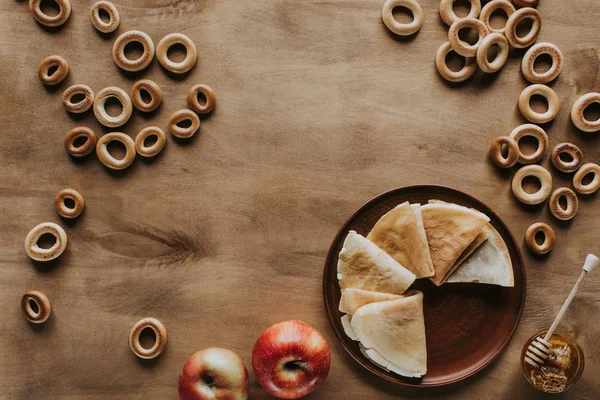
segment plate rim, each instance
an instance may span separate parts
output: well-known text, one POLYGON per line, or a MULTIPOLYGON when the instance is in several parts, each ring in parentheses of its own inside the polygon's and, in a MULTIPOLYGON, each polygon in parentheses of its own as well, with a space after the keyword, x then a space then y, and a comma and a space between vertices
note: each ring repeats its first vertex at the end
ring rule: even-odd
POLYGON ((446 386, 466 379, 480 372, 488 366, 503 352, 514 335, 520 323, 525 306, 527 283, 525 266, 521 249, 511 230, 495 211, 485 203, 477 198, 465 192, 445 185, 422 184, 398 187, 384 192, 371 198, 358 207, 346 220, 335 235, 328 249, 323 271, 322 286, 325 310, 332 329, 344 349, 361 367, 375 375, 397 385, 417 388, 446 386), (374 364, 368 366, 360 359, 355 354, 346 344, 344 339, 335 326, 334 317, 330 311, 330 302, 327 294, 328 282, 328 266, 331 262, 332 252, 342 234, 346 231, 348 225, 364 208, 382 198, 395 192, 409 189, 414 190, 425 189, 429 190, 434 189, 445 191, 450 191, 473 200, 477 203, 482 204, 503 227, 509 235, 515 246, 523 278, 522 293, 522 299, 516 320, 509 333, 503 341, 501 345, 494 354, 477 368, 464 375, 436 383, 417 383, 401 382, 394 378, 389 376, 381 369, 374 364))

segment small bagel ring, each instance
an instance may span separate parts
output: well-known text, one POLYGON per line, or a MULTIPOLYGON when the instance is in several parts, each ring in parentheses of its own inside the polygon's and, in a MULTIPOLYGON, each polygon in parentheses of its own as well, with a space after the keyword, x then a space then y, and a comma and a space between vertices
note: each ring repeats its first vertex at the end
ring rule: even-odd
POLYGON ((569 220, 573 218, 576 214, 578 210, 579 203, 578 198, 575 192, 569 188, 565 187, 562 187, 555 190, 550 197, 549 203, 549 207, 551 212, 553 216, 560 220, 569 220), (565 198, 567 207, 565 210, 560 204, 560 199, 565 198))
POLYGON ((541 84, 532 84, 523 90, 519 98, 519 108, 523 117, 524 117, 531 122, 541 124, 546 123, 554 119, 557 115, 560 109, 560 101, 556 93, 548 86, 541 84), (548 109, 546 112, 542 113, 535 112, 531 107, 530 100, 533 95, 539 95, 545 98, 548 104, 548 109))
POLYGON ((78 217, 83 211, 85 204, 83 196, 77 191, 73 189, 63 189, 58 192, 55 198, 55 208, 57 213, 61 216, 65 218, 72 219, 78 217), (74 204, 74 208, 67 207, 64 201, 68 199, 72 200, 74 204))
POLYGON ((463 82, 473 75, 476 70, 477 66, 475 59, 469 57, 465 58, 465 63, 463 67, 460 71, 453 71, 449 69, 446 63, 446 56, 453 50, 449 42, 446 42, 440 46, 436 54, 435 63, 439 73, 445 79, 451 82, 463 82))
POLYGON ((423 11, 419 3, 415 0, 386 0, 382 9, 382 19, 387 28, 396 35, 403 36, 408 36, 413 34, 420 30, 423 24, 424 18, 423 11), (409 23, 401 23, 396 20, 393 15, 393 9, 397 7, 405 7, 413 14, 413 21, 409 23))
POLYGON ((67 132, 64 139, 64 145, 68 154, 74 157, 83 157, 91 153, 95 148, 97 140, 97 135, 92 129, 81 126, 80 127, 76 127, 67 132), (86 139, 84 143, 79 146, 75 146, 75 141, 82 137, 86 139))
POLYGON ((167 333, 165 328, 161 322, 154 318, 144 318, 136 323, 133 327, 130 332, 129 344, 132 351, 137 357, 144 359, 152 359, 160 355, 166 346, 167 342, 167 333), (145 328, 153 329, 156 339, 152 348, 147 349, 142 346, 140 342, 140 335, 145 328))
POLYGON ((123 89, 113 86, 102 89, 98 94, 97 94, 93 104, 94 108, 94 113, 97 119, 102 125, 113 128, 121 126, 128 121, 132 114, 132 103, 130 97, 123 89), (120 115, 116 117, 110 116, 105 109, 105 103, 110 98, 115 98, 122 104, 122 111, 120 115))
POLYGON ((121 132, 112 132, 104 135, 98 140, 96 147, 96 153, 101 163, 109 169, 118 170, 124 169, 130 166, 135 159, 136 150, 135 148, 135 144, 132 138, 121 132), (116 141, 120 142, 125 146, 126 152, 124 158, 119 160, 112 156, 109 152, 107 146, 111 141, 116 141))
POLYGON ((216 102, 216 96, 213 90, 208 85, 204 84, 197 84, 192 87, 188 90, 187 97, 187 102, 190 109, 197 113, 202 115, 210 113, 214 109, 216 102), (200 92, 205 98, 205 103, 201 104, 197 97, 200 92))
POLYGON ((488 28, 492 32, 496 32, 501 34, 505 34, 505 25, 501 28, 496 29, 491 26, 490 22, 490 18, 493 13, 497 10, 502 9, 506 14, 509 18, 516 10, 514 6, 507 0, 492 0, 483 7, 479 16, 479 18, 488 28))
POLYGON ((131 89, 131 99, 134 106, 139 110, 143 112, 151 112, 158 108, 162 101, 162 92, 158 84, 151 80, 147 79, 143 79, 136 82, 131 89), (142 98, 141 94, 142 90, 147 92, 151 99, 147 104, 142 98))
POLYGON ((29 0, 29 8, 32 15, 39 23, 45 26, 52 27, 57 27, 62 25, 69 19, 71 12, 71 5, 70 0, 53 0, 58 5, 59 9, 58 15, 50 16, 44 13, 40 8, 42 0, 29 0))
POLYGON ((551 156, 551 160, 555 168, 559 171, 565 173, 572 173, 578 170, 582 164, 583 159, 583 155, 581 150, 575 145, 570 143, 561 143, 554 147, 551 156), (573 160, 568 162, 561 159, 560 156, 562 154, 567 154, 571 156, 573 160))
POLYGON ((512 189, 513 193, 518 200, 525 204, 532 205, 539 204, 546 200, 550 194, 552 189, 552 175, 545 169, 538 165, 528 165, 518 170, 513 178, 512 185, 512 189), (523 179, 530 176, 536 178, 540 181, 541 185, 540 189, 536 192, 531 194, 524 191, 522 187, 523 179))
POLYGON ((138 154, 144 157, 152 157, 158 154, 164 147, 166 143, 166 135, 164 131, 158 127, 151 126, 145 128, 139 132, 135 139, 135 146, 138 154), (151 136, 155 136, 157 139, 155 143, 150 146, 145 146, 144 141, 151 136))
POLYGON ((492 32, 483 39, 478 47, 476 55, 477 63, 482 70, 487 73, 493 73, 498 71, 504 67, 509 55, 509 45, 503 34, 495 32, 492 32), (499 49, 497 54, 491 63, 488 59, 488 54, 491 48, 494 44, 498 45, 499 49))
POLYGON ((169 131, 175 136, 179 138, 189 138, 193 136, 200 128, 200 120, 197 114, 192 111, 188 109, 181 109, 172 114, 168 121, 169 131), (191 123, 190 127, 184 128, 180 127, 176 125, 188 119, 191 123))
MULTIPOLYGON (((440 17, 448 26, 452 25, 456 20, 461 19, 461 17, 457 16, 453 9, 453 5, 456 0, 441 0, 439 8, 440 17)), ((470 9, 467 18, 476 18, 480 15, 481 9, 481 4, 480 0, 468 0, 470 4, 470 9)))
POLYGON ((34 227, 27 235, 25 241, 25 251, 30 258, 36 261, 50 261, 60 256, 66 248, 67 244, 67 235, 63 228, 56 224, 49 222, 45 222, 34 227), (38 240, 47 232, 55 237, 56 241, 51 247, 47 249, 38 247, 38 240))
POLYGON ((152 61, 155 52, 154 45, 150 36, 145 33, 140 31, 133 30, 124 33, 119 36, 114 43, 112 51, 114 61, 117 66, 124 70, 132 72, 140 71, 148 66, 152 61), (144 50, 142 54, 138 59, 132 60, 128 59, 125 55, 125 47, 131 42, 138 42, 143 46, 144 50))
POLYGON ((120 23, 120 18, 118 10, 114 4, 108 1, 101 0, 97 2, 92 5, 90 12, 90 16, 93 26, 99 31, 103 33, 109 33, 115 31, 118 27, 120 23), (108 14, 109 18, 109 22, 104 22, 100 17, 100 10, 104 11, 108 14))
POLYGON ((489 155, 490 159, 494 162, 494 164, 501 168, 510 168, 517 163, 519 158, 520 152, 517 142, 512 138, 508 136, 502 136, 493 140, 489 151, 489 155), (502 153, 502 148, 503 144, 507 146, 508 152, 505 158, 502 153))
POLYGON ((573 184, 576 191, 581 194, 591 194, 597 191, 600 187, 600 166, 594 163, 587 163, 582 166, 575 174, 573 178, 573 184), (591 173, 594 176, 592 181, 585 185, 582 182, 585 176, 591 173))
POLYGON ((575 101, 572 107, 571 112, 571 117, 572 121, 576 127, 582 131, 587 132, 595 132, 600 130, 600 118, 594 121, 590 121, 585 118, 584 113, 585 109, 593 103, 600 103, 600 93, 595 93, 593 92, 585 94, 575 101))
POLYGON ((508 41, 514 48, 523 48, 531 46, 537 39, 541 30, 542 22, 541 15, 535 8, 525 7, 514 12, 508 19, 505 26, 505 34, 508 41), (516 28, 517 28, 518 23, 526 19, 532 19, 533 23, 531 29, 527 35, 523 37, 518 36, 516 28))
POLYGON ((30 322, 36 324, 44 323, 50 316, 52 309, 51 304, 46 295, 39 291, 33 290, 25 293, 22 297, 21 302, 21 306, 24 312, 25 318, 30 322), (37 311, 33 310, 32 303, 36 304, 37 311))
POLYGON ((482 41, 490 32, 484 23, 474 18, 464 18, 456 21, 451 25, 448 34, 448 39, 453 50, 465 57, 476 57, 478 48, 482 41), (465 28, 471 28, 478 32, 479 38, 477 42, 472 45, 459 39, 459 32, 465 28))
POLYGON ((533 8, 537 6, 539 2, 539 0, 513 0, 514 4, 518 7, 531 7, 533 8))
POLYGON ((547 253, 551 251, 554 245, 555 238, 555 234, 551 227, 544 223, 539 222, 533 224, 527 229, 525 237, 525 241, 528 248, 535 254, 541 255, 547 253), (536 236, 540 231, 544 236, 544 240, 542 244, 538 244, 536 240, 536 236))
POLYGON ((547 152, 549 141, 547 134, 541 127, 533 124, 524 124, 513 129, 509 136, 519 144, 520 140, 524 137, 534 137, 538 143, 538 146, 536 150, 533 154, 527 155, 523 154, 519 149, 519 163, 526 165, 527 164, 532 164, 537 162, 544 158, 547 152))
POLYGON ((92 90, 89 86, 81 84, 77 84, 71 86, 64 91, 62 95, 62 100, 63 104, 67 111, 78 114, 78 113, 82 113, 88 110, 92 107, 94 100, 94 94, 92 90), (84 95, 84 99, 79 102, 75 103, 71 102, 72 97, 79 94, 84 95))
POLYGON ((197 60, 197 50, 193 41, 186 35, 179 33, 171 33, 161 39, 157 46, 157 57, 160 64, 169 71, 176 74, 182 74, 188 72, 195 64, 197 60), (184 46, 186 50, 186 58, 180 62, 173 62, 168 57, 168 51, 174 44, 180 44, 184 46))
POLYGON ((67 76, 69 72, 69 66, 67 62, 63 57, 56 55, 51 56, 47 57, 40 63, 38 71, 38 75, 43 84, 51 86, 56 85, 62 82, 67 76), (56 70, 50 75, 49 71, 56 66, 56 70))
POLYGON ((542 42, 534 45, 526 52, 522 60, 521 69, 524 76, 529 82, 542 84, 547 83, 557 78, 561 71, 563 64, 563 56, 558 47, 551 43, 546 42, 542 42), (550 56, 552 60, 552 66, 546 71, 542 73, 537 73, 534 68, 535 61, 541 54, 546 54, 550 56))

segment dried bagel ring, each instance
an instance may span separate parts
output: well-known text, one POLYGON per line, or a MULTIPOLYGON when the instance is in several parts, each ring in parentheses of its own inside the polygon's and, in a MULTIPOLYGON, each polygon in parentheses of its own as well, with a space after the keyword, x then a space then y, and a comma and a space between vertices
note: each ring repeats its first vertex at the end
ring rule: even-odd
POLYGON ((25 293, 21 299, 21 305, 26 319, 30 322, 36 324, 44 323, 50 316, 52 309, 51 304, 46 295, 39 291, 33 290, 25 293))
POLYGON ((478 47, 476 55, 477 63, 482 70, 487 73, 493 73, 498 71, 504 67, 509 55, 509 45, 504 35, 496 32, 492 32, 483 39, 478 47), (497 54, 491 63, 488 59, 488 54, 491 48, 494 44, 498 46, 499 49, 497 54))
POLYGON ((542 22, 540 13, 535 8, 525 7, 527 8, 522 8, 514 12, 508 19, 505 26, 505 34, 508 41, 514 48, 523 48, 531 46, 537 39, 541 30, 542 22), (531 29, 527 35, 520 37, 517 33, 517 24, 526 19, 530 19, 533 21, 531 29))
POLYGON ((71 86, 64 91, 62 95, 62 100, 63 104, 67 111, 74 113, 82 113, 88 110, 92 107, 94 100, 94 93, 90 87, 86 85, 81 84, 77 84, 71 86), (78 102, 74 103, 70 100, 77 95, 83 95, 84 99, 78 102))
POLYGON ((150 36, 143 32, 135 30, 131 30, 120 35, 114 43, 112 51, 113 59, 116 65, 124 70, 132 72, 140 71, 148 66, 152 61, 155 52, 154 45, 150 36), (125 54, 125 49, 128 44, 134 42, 140 43, 143 47, 143 52, 141 56, 134 60, 128 59, 125 54))
POLYGON ((572 121, 576 127, 582 131, 587 132, 595 132, 600 130, 600 118, 594 121, 590 121, 585 118, 584 113, 587 107, 594 103, 600 104, 600 93, 596 93, 592 92, 584 95, 577 99, 573 105, 571 111, 571 117, 572 121))
POLYGON ((465 58, 465 62, 463 68, 458 71, 454 71, 450 70, 446 63, 446 57, 453 50, 449 42, 446 42, 440 46, 436 54, 435 63, 439 73, 445 79, 451 82, 463 82, 473 75, 477 67, 477 65, 474 58, 469 57, 465 58))
POLYGON ((98 140, 96 147, 96 153, 101 163, 109 169, 120 170, 127 168, 134 162, 136 153, 135 144, 132 138, 121 132, 112 132, 104 135, 98 140), (125 147, 126 152, 123 159, 118 159, 112 156, 109 152, 107 146, 111 141, 117 141, 122 143, 125 147))
POLYGON ((513 0, 515 6, 520 7, 532 7, 532 8, 537 6, 539 2, 539 0, 513 0))
POLYGON ((550 197, 549 203, 549 207, 552 215, 558 219, 563 220, 569 220, 573 218, 576 214, 578 210, 579 203, 578 198, 575 192, 569 188, 565 187, 562 187, 555 190, 550 197), (561 206, 560 203, 561 198, 564 198, 566 202, 566 209, 561 206))
POLYGON ((99 31, 103 33, 109 33, 115 31, 118 27, 120 23, 120 18, 118 10, 114 4, 108 1, 101 0, 93 4, 90 10, 90 16, 93 26, 99 31), (104 22, 100 16, 100 10, 102 10, 108 14, 109 18, 109 22, 104 22))
POLYGON ((548 149, 549 141, 547 134, 541 127, 533 124, 524 124, 513 129, 509 136, 516 141, 518 146, 521 139, 526 136, 535 138, 538 143, 538 146, 535 152, 529 155, 526 155, 521 152, 519 147, 519 163, 524 164, 532 164, 537 162, 544 158, 548 149))
POLYGON ((139 110, 143 112, 150 112, 156 110, 162 102, 162 91, 157 83, 148 79, 143 79, 136 82, 133 86, 131 92, 131 99, 134 106, 139 110), (142 97, 142 91, 145 91, 150 96, 150 102, 145 102, 142 97))
MULTIPOLYGON (((439 8, 440 17, 448 26, 452 25, 456 20, 461 19, 461 17, 457 16, 453 8, 454 2, 457 0, 441 0, 439 8)), ((476 18, 480 15, 481 9, 481 4, 480 0, 467 0, 470 4, 470 9, 468 15, 465 17, 472 18, 476 18)))
POLYGON ((176 74, 182 74, 188 72, 195 64, 197 60, 197 50, 193 41, 186 35, 179 33, 171 33, 161 39, 157 46, 157 57, 160 64, 169 71, 176 74), (186 50, 186 56, 184 60, 180 62, 174 62, 168 58, 168 51, 172 46, 178 44, 180 44, 184 46, 186 50))
POLYGON ((29 0, 29 8, 32 15, 40 24, 50 27, 57 27, 62 25, 69 19, 71 12, 71 5, 70 0, 54 0, 58 7, 59 7, 59 11, 57 15, 51 16, 46 14, 41 10, 41 6, 42 0, 29 0))
POLYGON ((478 48, 482 41, 490 32, 485 24, 479 20, 474 18, 464 18, 456 21, 451 25, 448 34, 448 39, 453 50, 464 57, 476 57, 478 48), (466 28, 472 28, 478 33, 479 37, 478 41, 472 45, 464 41, 459 38, 459 32, 466 28))
POLYGON ((517 163, 519 158, 520 152, 517 142, 512 138, 508 136, 502 136, 493 140, 489 151, 489 155, 490 159, 494 162, 494 164, 501 168, 510 168, 517 163), (507 148, 507 153, 506 158, 502 153, 502 148, 505 144, 507 148))
POLYGON ((181 109, 172 114, 168 121, 169 131, 175 136, 179 138, 189 138, 193 136, 200 128, 200 120, 197 114, 192 111, 188 109, 181 109), (181 127, 177 125, 187 120, 191 123, 189 127, 181 127))
POLYGON ((78 217, 83 211, 85 204, 83 196, 77 191, 73 189, 63 189, 58 192, 55 198, 55 208, 57 213, 61 216, 65 218, 72 219, 78 217), (69 207, 66 203, 66 200, 71 200, 73 203, 73 207, 69 207))
POLYGON ((513 178, 512 185, 512 189, 513 193, 518 200, 525 204, 532 205, 539 204, 546 200, 550 194, 552 189, 552 175, 545 169, 538 165, 529 165, 519 169, 513 178), (538 179, 541 185, 539 190, 534 193, 528 193, 523 190, 522 183, 526 177, 534 177, 538 179))
POLYGON ((571 143, 561 143, 554 147, 551 156, 551 160, 555 168, 559 171, 565 173, 572 173, 576 171, 581 167, 583 159, 583 155, 581 150, 575 145, 571 143), (562 154, 567 154, 573 159, 570 161, 564 161, 561 157, 562 154))
POLYGON ((525 241, 528 248, 535 254, 541 255, 547 253, 551 251, 554 245, 555 238, 555 234, 551 227, 544 223, 539 222, 533 224, 527 229, 525 237, 525 241), (541 232, 544 238, 542 243, 540 244, 537 243, 536 236, 541 232))
POLYGON ((560 101, 556 93, 548 86, 541 84, 532 84, 523 90, 519 98, 519 108, 523 117, 524 117, 531 122, 541 124, 546 123, 554 119, 557 115, 560 109, 560 101), (538 113, 531 108, 530 102, 532 95, 539 95, 545 98, 548 104, 548 108, 546 112, 542 113, 538 113))
POLYGON ((492 32, 496 32, 501 34, 505 34, 505 25, 501 28, 496 29, 491 26, 490 21, 491 16, 494 12, 498 10, 503 10, 509 18, 516 10, 514 6, 507 0, 492 0, 483 7, 479 16, 479 18, 488 28, 492 32))
POLYGON ((64 145, 68 154, 74 157, 84 157, 91 153, 95 148, 97 141, 97 135, 92 129, 81 126, 80 127, 76 127, 67 132, 64 139, 64 145), (81 138, 85 138, 85 141, 80 145, 76 145, 76 141, 81 138))
POLYGON ((123 89, 113 86, 102 89, 96 96, 94 102, 94 113, 97 119, 102 125, 113 128, 124 125, 128 121, 132 114, 132 103, 130 97, 123 89), (121 114, 115 117, 109 115, 105 108, 105 103, 110 98, 114 98, 118 100, 122 106, 122 110, 121 114))
POLYGON ((563 56, 558 47, 551 43, 546 42, 542 42, 534 45, 526 52, 522 60, 521 68, 524 76, 529 82, 542 84, 547 83, 557 78, 562 69, 563 63, 563 56), (550 56, 552 60, 552 66, 546 71, 542 73, 535 72, 534 65, 535 61, 541 54, 546 54, 550 56))
POLYGON ((137 357, 144 359, 152 359, 160 355, 166 346, 167 342, 167 333, 165 328, 161 322, 154 318, 144 318, 136 323, 133 327, 130 332, 129 344, 132 351, 137 357), (143 347, 140 342, 140 336, 143 330, 148 329, 146 328, 153 330, 156 338, 153 346, 149 350, 143 347))
POLYGON ((216 102, 216 96, 213 90, 208 85, 204 84, 197 84, 192 87, 188 90, 187 97, 187 102, 190 109, 197 113, 202 115, 210 113, 214 109, 216 102), (199 93, 203 96, 205 101, 201 103, 198 98, 199 93))
POLYGON ((164 147, 166 143, 166 135, 164 131, 158 127, 152 126, 145 128, 139 132, 135 139, 135 144, 136 150, 138 154, 144 157, 152 157, 158 154, 164 147), (145 146, 146 139, 153 136, 156 137, 156 142, 149 146, 145 146))
POLYGON ((582 166, 575 174, 573 178, 573 184, 576 191, 581 194, 591 194, 597 191, 600 187, 600 166, 594 163, 587 163, 582 166), (593 174, 593 178, 591 182, 587 184, 583 184, 583 179, 589 174, 593 174))
POLYGON ((50 261, 60 256, 66 248, 67 244, 67 235, 63 228, 56 224, 49 222, 45 222, 34 227, 27 235, 25 241, 25 251, 30 258, 36 261, 50 261), (39 247, 38 243, 39 239, 45 234, 50 234, 55 237, 55 243, 48 249, 39 247))
POLYGON ((67 76, 69 72, 69 66, 67 62, 63 57, 56 55, 51 56, 47 57, 40 63, 38 71, 38 75, 43 84, 51 86, 56 85, 62 82, 67 76))
POLYGON ((420 30, 423 24, 424 18, 423 11, 419 3, 415 0, 386 0, 382 9, 382 19, 387 28, 396 35, 403 36, 408 36, 413 34, 420 30), (393 9, 399 7, 405 7, 413 14, 413 21, 409 23, 401 23, 396 20, 393 15, 393 9))

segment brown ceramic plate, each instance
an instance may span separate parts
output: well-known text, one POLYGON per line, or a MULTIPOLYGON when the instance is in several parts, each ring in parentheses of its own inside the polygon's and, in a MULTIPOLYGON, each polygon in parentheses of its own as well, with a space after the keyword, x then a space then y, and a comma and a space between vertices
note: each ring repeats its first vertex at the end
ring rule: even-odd
POLYGON ((519 248, 508 228, 489 207, 469 195, 447 187, 425 185, 406 187, 390 191, 372 199, 355 212, 338 233, 329 250, 325 266, 323 283, 325 306, 332 326, 343 346, 356 361, 371 372, 389 381, 406 386, 438 386, 453 383, 471 376, 491 363, 503 350, 512 336, 519 322, 524 306, 526 285, 523 261, 519 248), (427 279, 419 279, 411 286, 424 292, 424 311, 428 359, 428 373, 419 379, 406 378, 387 371, 375 365, 360 352, 358 342, 350 339, 344 332, 341 322, 342 313, 337 310, 341 294, 337 278, 337 266, 338 256, 348 231, 354 230, 365 236, 381 216, 399 204, 405 202, 426 204, 430 199, 437 199, 477 209, 487 215, 495 229, 500 233, 507 245, 513 265, 515 286, 511 288, 476 283, 448 284, 437 287, 427 279))

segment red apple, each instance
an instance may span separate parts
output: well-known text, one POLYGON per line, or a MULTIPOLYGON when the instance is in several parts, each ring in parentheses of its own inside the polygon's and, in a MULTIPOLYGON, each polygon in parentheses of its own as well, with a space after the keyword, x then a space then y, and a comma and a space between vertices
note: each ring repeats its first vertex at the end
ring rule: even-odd
POLYGON ((179 380, 178 391, 181 400, 246 400, 248 396, 248 372, 241 358, 235 353, 229 350, 221 348, 207 348, 193 354, 186 362, 181 372, 179 380))
POLYGON ((314 390, 324 382, 328 374, 330 366, 330 353, 328 344, 322 335, 310 325, 298 320, 290 320, 273 325, 261 334, 253 348, 252 361, 254 372, 260 384, 269 394, 282 399, 297 399, 305 396, 314 390))

